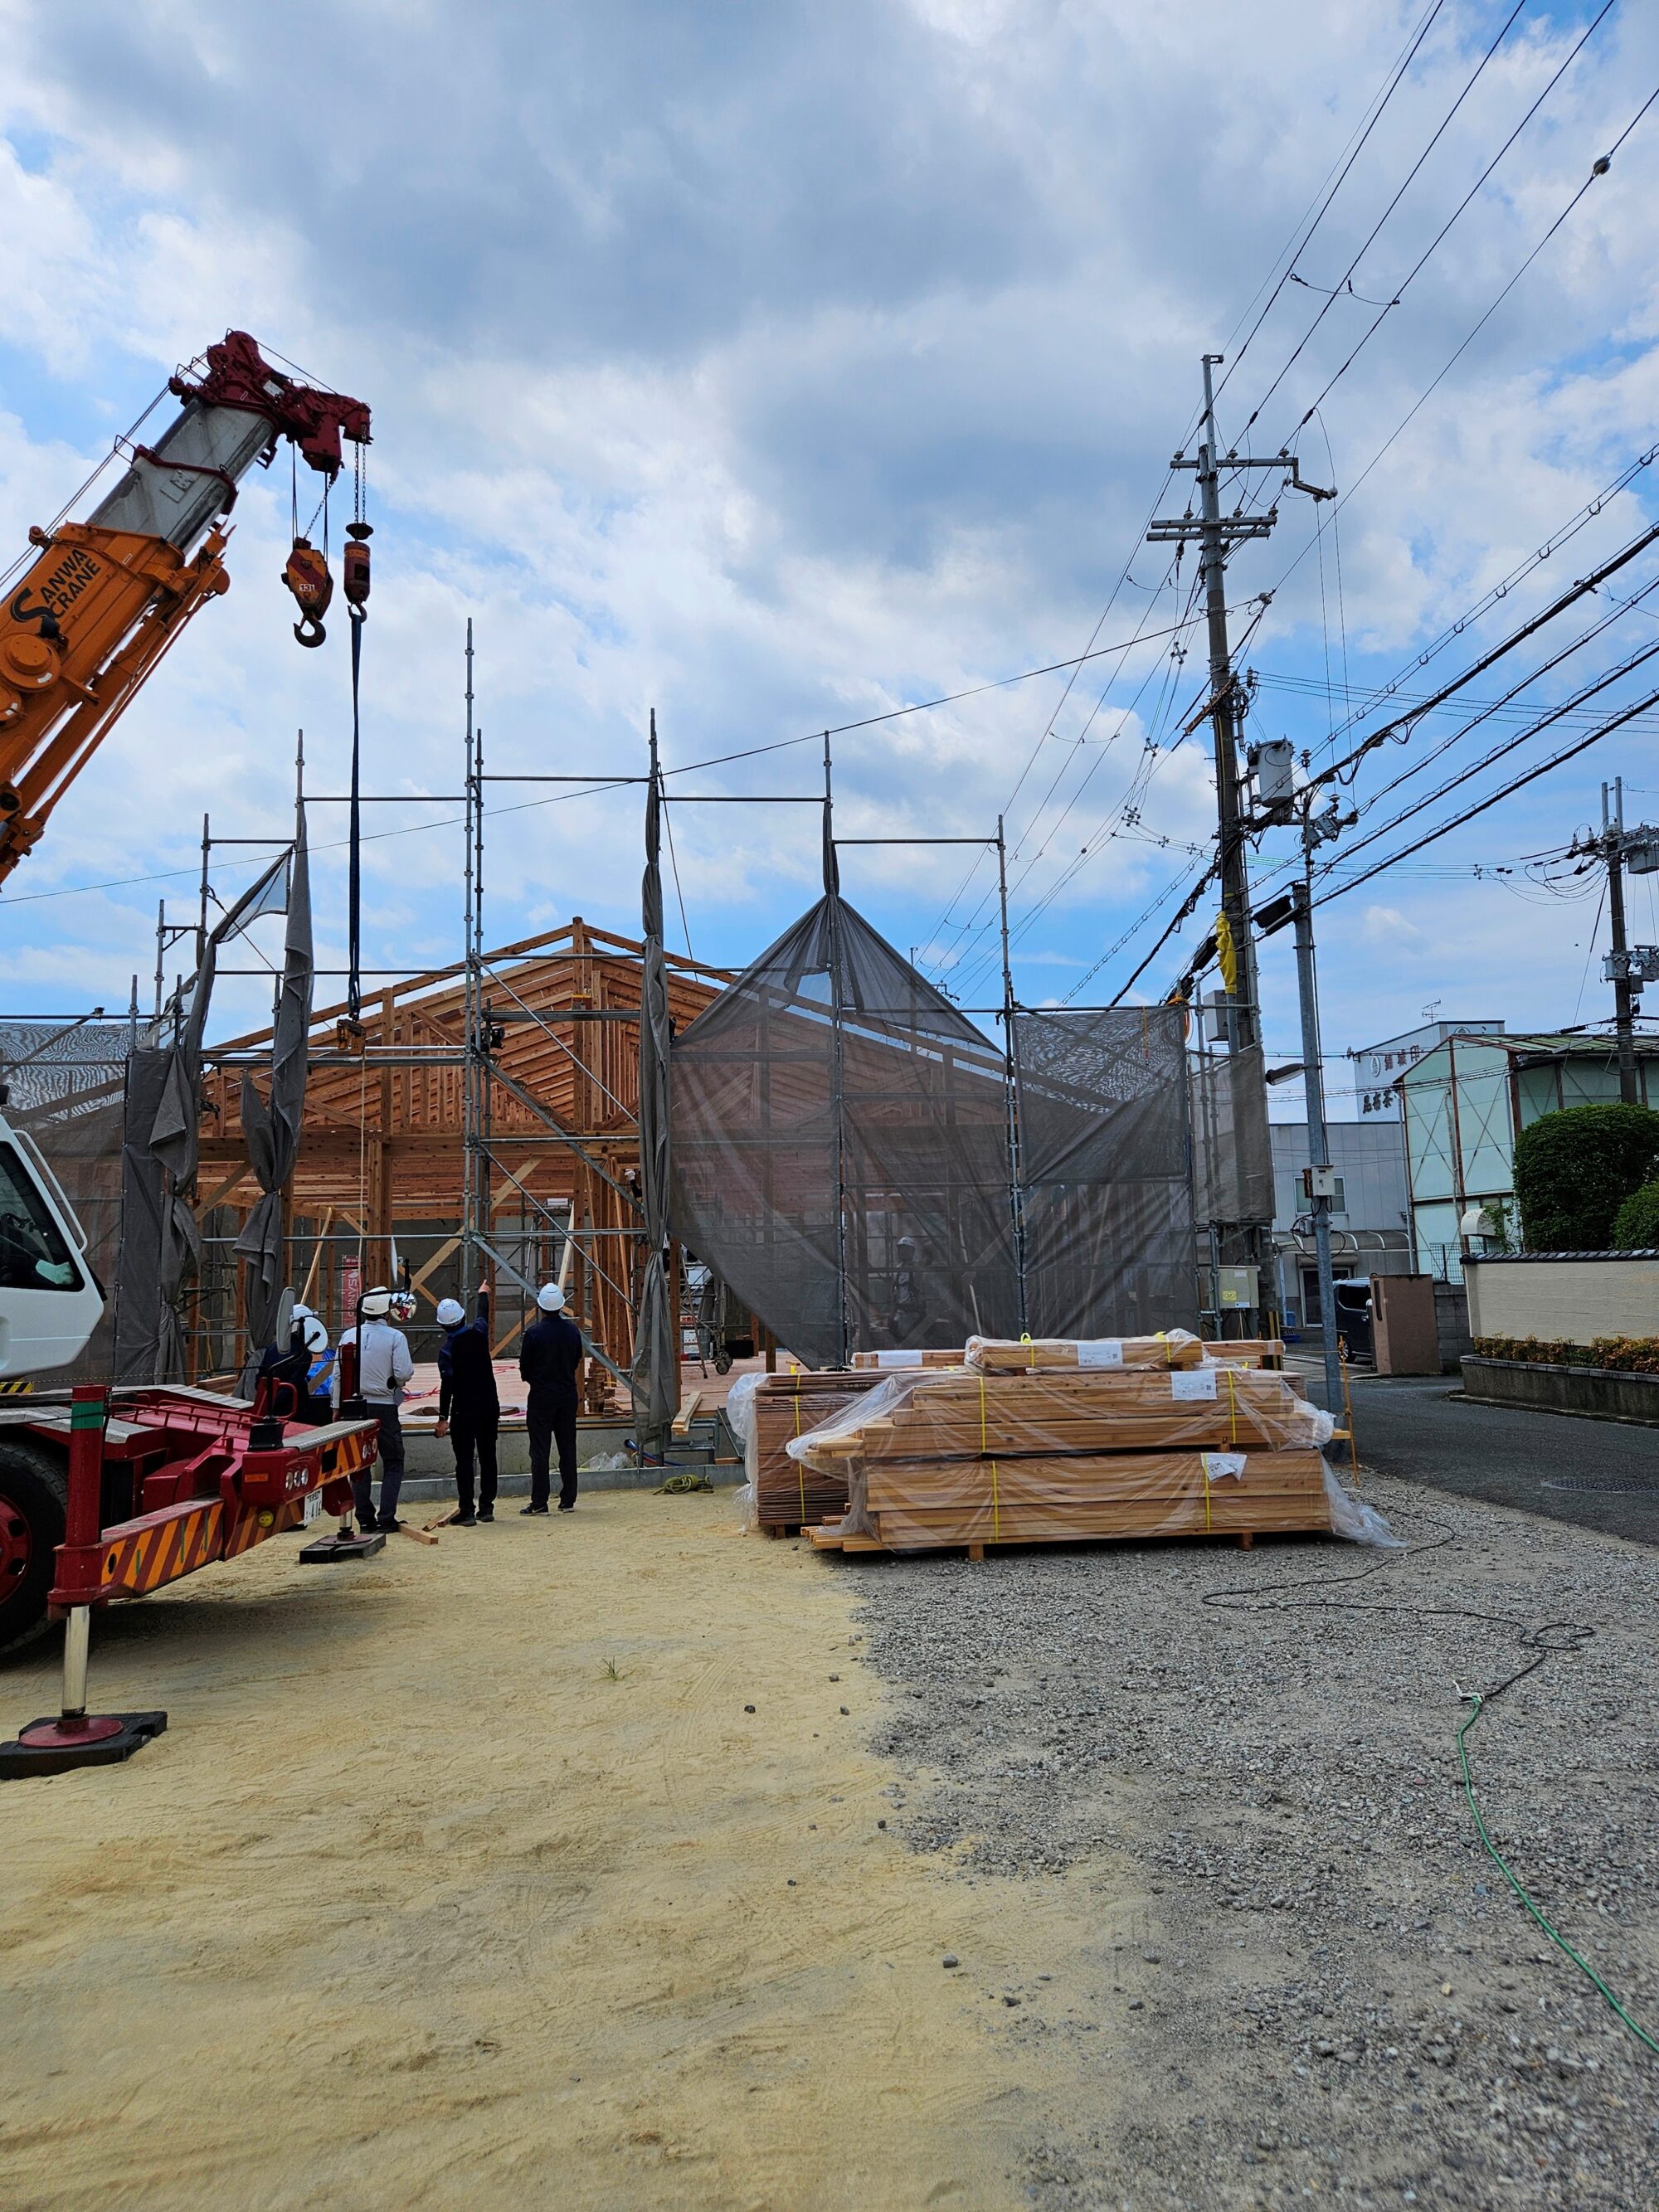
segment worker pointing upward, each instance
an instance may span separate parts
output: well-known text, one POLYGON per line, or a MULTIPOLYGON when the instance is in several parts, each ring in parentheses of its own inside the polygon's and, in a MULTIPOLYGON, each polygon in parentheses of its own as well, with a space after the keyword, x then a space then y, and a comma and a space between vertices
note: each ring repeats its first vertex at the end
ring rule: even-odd
POLYGON ((545 1515, 549 1512, 550 1447, 556 1442, 561 1480, 560 1511, 573 1510, 577 1498, 576 1435, 579 1376, 585 1351, 581 1330, 564 1314, 565 1295, 556 1284, 547 1284, 538 1293, 538 1318, 523 1333, 519 1371, 529 1386, 526 1416, 532 1468, 532 1497, 525 1514, 545 1515))

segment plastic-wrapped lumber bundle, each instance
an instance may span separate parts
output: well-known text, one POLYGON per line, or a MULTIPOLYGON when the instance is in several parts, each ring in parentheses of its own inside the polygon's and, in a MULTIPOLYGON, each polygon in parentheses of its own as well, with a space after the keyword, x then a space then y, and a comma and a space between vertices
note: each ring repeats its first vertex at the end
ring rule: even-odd
POLYGON ((1295 1378, 1281 1374, 1206 1366, 1195 1369, 1044 1370, 1036 1374, 1000 1375, 969 1370, 887 1378, 886 1388, 850 1404, 825 1425, 785 1446, 791 1455, 822 1472, 879 1461, 967 1459, 1196 1449, 1240 1450, 1317 1449, 1332 1435, 1331 1417, 1306 1401, 1295 1378))
POLYGON ((1082 1340, 1001 1340, 975 1336, 969 1339, 963 1353, 967 1365, 984 1371, 1009 1374, 1037 1372, 1048 1369, 1080 1368, 1109 1370, 1128 1367, 1195 1368, 1203 1363, 1205 1349, 1198 1337, 1179 1328, 1152 1336, 1082 1340))
POLYGON ((1129 1358, 1111 1365, 1054 1361, 1037 1367, 888 1376, 878 1389, 784 1446, 793 1462, 847 1486, 848 1510, 839 1528, 824 1535, 851 1548, 908 1550, 956 1546, 1218 1534, 1330 1532, 1386 1543, 1386 1525, 1341 1491, 1324 1465, 1320 1449, 1333 1431, 1330 1415, 1307 1402, 1296 1379, 1281 1373, 1205 1363, 1192 1337, 1130 1340, 1133 1351, 1154 1345, 1182 1364, 1161 1368, 1129 1358))
POLYGON ((1241 1453, 1189 1451, 871 1465, 854 1478, 848 1524, 855 1518, 891 1551, 950 1546, 1135 1539, 1203 1534, 1248 1534, 1329 1530, 1333 1525, 1322 1459, 1316 1449, 1241 1453))
POLYGON ((1204 1340, 1202 1348, 1206 1363, 1242 1369, 1282 1369, 1285 1348, 1282 1339, 1241 1340, 1204 1340))
POLYGON ((921 1368, 935 1369, 962 1366, 965 1356, 962 1349, 912 1349, 899 1347, 852 1353, 852 1368, 860 1370, 876 1369, 886 1373, 921 1368))
POLYGON ((848 1503, 845 1474, 836 1467, 817 1468, 788 1455, 787 1445, 847 1410, 884 1385, 887 1378, 874 1370, 855 1372, 844 1370, 798 1371, 757 1376, 748 1401, 748 1426, 744 1439, 746 1471, 753 1492, 754 1519, 760 1527, 775 1528, 808 1526, 844 1514, 848 1503))
POLYGON ((841 1523, 810 1531, 815 1547, 850 1551, 913 1552, 966 1546, 977 1556, 985 1546, 1231 1534, 1246 1542, 1258 1534, 1327 1533, 1381 1548, 1399 1546, 1382 1516, 1343 1487, 1316 1449, 1281 1452, 1123 1454, 1076 1457, 874 1464, 851 1477, 848 1512, 841 1523))

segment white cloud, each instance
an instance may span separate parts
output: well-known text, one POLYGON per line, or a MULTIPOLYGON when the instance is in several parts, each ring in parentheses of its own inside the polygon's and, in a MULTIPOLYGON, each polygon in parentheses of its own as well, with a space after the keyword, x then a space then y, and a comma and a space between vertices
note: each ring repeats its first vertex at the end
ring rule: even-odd
MULTIPOLYGON (((1190 413, 1200 350, 1223 346, 1407 36, 1407 10, 1297 0, 1244 36, 1236 9, 959 0, 727 16, 633 4, 539 12, 485 5, 221 15, 180 34, 175 10, 95 3, 50 20, 21 15, 3 105, 16 157, 0 161, 12 314, 0 368, 0 510, 14 543, 79 479, 118 394, 137 402, 226 323, 245 324, 375 408, 376 599, 364 646, 368 781, 378 789, 458 789, 463 623, 477 619, 479 713, 496 770, 638 772, 652 705, 674 767, 889 711, 1079 650, 1127 556, 1140 586, 1163 574, 1136 534, 1190 413)), ((1650 215, 1659 159, 1645 127, 1343 511, 1320 571, 1306 503, 1284 497, 1277 540, 1237 556, 1232 599, 1280 586, 1248 653, 1262 669, 1314 677, 1363 683, 1393 672, 1645 442, 1659 391, 1650 215)), ((1008 817, 1015 932, 1027 963, 1093 959, 1180 872, 1213 817, 1206 732, 1169 749, 1204 679, 1200 635, 1180 669, 1158 641, 1127 660, 1012 688, 837 738, 837 823, 846 836, 983 836, 1055 715, 1008 817)), ((203 615, 87 772, 15 887, 21 894, 190 864, 204 807, 228 836, 281 829, 295 726, 305 725, 315 787, 344 788, 345 639, 299 655, 277 581, 289 520, 286 460, 240 503, 230 598, 203 615)), ((1634 12, 1600 33, 1303 437, 1304 469, 1351 486, 1656 79, 1659 26, 1634 12)), ((637 906, 636 793, 495 817, 487 845, 492 933, 503 939, 574 910, 626 929, 637 906)), ((698 951, 739 960, 812 894, 818 860, 810 808, 680 808, 675 847, 698 951)), ((1557 959, 1551 916, 1492 886, 1394 878, 1385 937, 1421 980, 1466 976, 1458 933, 1489 929, 1479 983, 1519 1021, 1562 1017, 1579 980, 1557 959)), ((1356 290, 1387 298, 1578 33, 1543 18, 1518 27, 1355 275, 1356 290)), ((1492 35, 1484 13, 1451 5, 1334 205, 1301 273, 1334 283, 1492 35)), ((846 881, 896 942, 927 941, 961 979, 986 970, 988 867, 957 848, 849 854, 846 881)), ((459 939, 459 833, 436 829, 367 848, 373 959, 424 958, 459 939)), ((0 908, 14 977, 58 947, 106 996, 143 952, 147 900, 192 895, 179 883, 0 908)), ((1331 908, 1323 990, 1332 1023, 1375 1028, 1379 929, 1331 908)), ((1537 849, 1584 805, 1568 770, 1444 849, 1476 858, 1537 849)), ((1340 301, 1254 431, 1271 450, 1343 358, 1368 313, 1340 301)), ((1291 287, 1224 395, 1231 436, 1318 307, 1291 287)), ((809 793, 821 774, 815 742, 702 773, 702 788, 809 793)), ((1320 736, 1325 702, 1262 690, 1251 732, 1320 736)), ((1574 572, 1633 531, 1650 495, 1632 490, 1564 556, 1574 572)), ((1102 641, 1165 626, 1181 608, 1126 586, 1102 641)), ((339 936, 340 859, 319 854, 322 927, 339 936)), ((1115 988, 1176 902, 1169 902, 1100 981, 1115 988)), ((1506 617, 1559 584, 1549 566, 1506 617)))

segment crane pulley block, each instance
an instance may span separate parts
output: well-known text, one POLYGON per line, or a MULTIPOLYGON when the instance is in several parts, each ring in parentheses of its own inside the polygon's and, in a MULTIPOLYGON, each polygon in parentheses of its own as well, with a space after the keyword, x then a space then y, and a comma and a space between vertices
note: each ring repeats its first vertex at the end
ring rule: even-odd
POLYGON ((331 600, 334 586, 325 555, 304 536, 295 538, 283 573, 283 580, 300 607, 301 620, 293 627, 295 637, 303 646, 313 647, 324 643, 325 634, 321 619, 331 600))

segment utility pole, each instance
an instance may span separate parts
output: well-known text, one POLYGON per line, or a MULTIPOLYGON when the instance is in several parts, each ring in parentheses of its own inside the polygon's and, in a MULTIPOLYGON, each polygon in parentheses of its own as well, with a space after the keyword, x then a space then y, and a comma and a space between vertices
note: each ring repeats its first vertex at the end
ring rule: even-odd
POLYGON ((1603 841, 1607 873, 1609 912, 1612 937, 1611 969, 1614 992, 1615 1023, 1620 1101, 1626 1103, 1639 1103, 1634 1042, 1634 995, 1631 976, 1624 900, 1622 787, 1622 777, 1615 781, 1614 805, 1609 813, 1607 785, 1602 785, 1603 841))
MULTIPOLYGON (((1241 503, 1230 516, 1221 513, 1219 477, 1222 471, 1279 471, 1285 483, 1322 498, 1332 495, 1302 483, 1294 457, 1285 451, 1265 459, 1221 452, 1215 422, 1212 372, 1224 356, 1203 356, 1204 406, 1196 458, 1176 453, 1170 467, 1196 474, 1200 513, 1154 520, 1147 534, 1151 542, 1199 544, 1208 635, 1210 688, 1206 708, 1212 727, 1218 823, 1218 866, 1221 909, 1237 964, 1228 994, 1226 1018, 1234 1144, 1239 1158, 1270 1157, 1256 957, 1251 922, 1246 826, 1241 805, 1237 734, 1240 701, 1232 668, 1225 595, 1226 562, 1231 548, 1250 538, 1267 538, 1277 520, 1277 508, 1247 515, 1241 503)), ((1255 1200, 1256 1216, 1220 1224, 1231 1260, 1256 1270, 1258 1312, 1270 1303, 1267 1278, 1271 1242, 1271 1172, 1261 1170, 1267 1188, 1255 1200)), ((1241 1188, 1239 1211, 1243 1215, 1251 1197, 1241 1188)))
POLYGON ((1335 1315, 1330 1218, 1336 1181, 1330 1159, 1322 1083, 1322 1059, 1312 923, 1313 853, 1322 838, 1336 834, 1330 817, 1316 821, 1310 803, 1304 803, 1302 826, 1304 880, 1295 887, 1293 916, 1298 984, 1310 1165, 1304 1179, 1312 1212, 1321 1312, 1327 1411, 1337 1417, 1342 1404, 1340 1352, 1335 1315))
POLYGON ((1636 1054, 1634 1023, 1643 982, 1659 979, 1659 946, 1628 945, 1623 877, 1627 865, 1632 872, 1651 873, 1659 869, 1659 833, 1646 824, 1627 833, 1623 822, 1622 777, 1601 785, 1602 825, 1600 836, 1573 842, 1569 856, 1598 858, 1607 868, 1612 950, 1603 959, 1603 978, 1614 986, 1615 1030, 1620 1103, 1641 1103, 1640 1087, 1636 1054))

